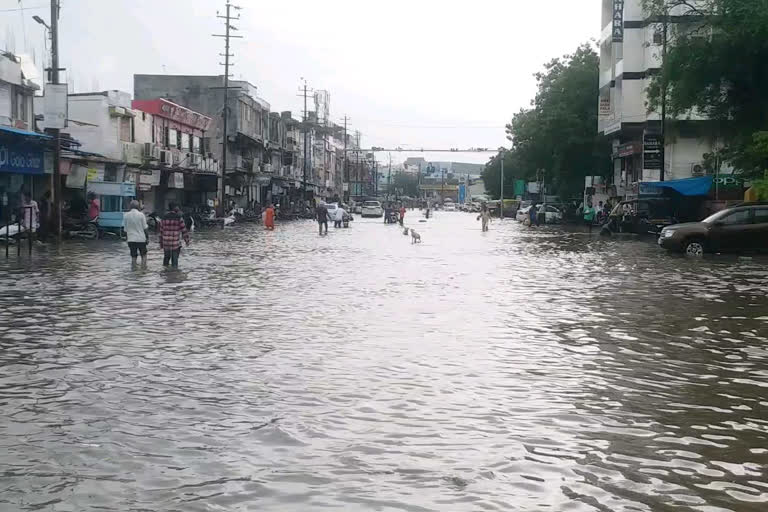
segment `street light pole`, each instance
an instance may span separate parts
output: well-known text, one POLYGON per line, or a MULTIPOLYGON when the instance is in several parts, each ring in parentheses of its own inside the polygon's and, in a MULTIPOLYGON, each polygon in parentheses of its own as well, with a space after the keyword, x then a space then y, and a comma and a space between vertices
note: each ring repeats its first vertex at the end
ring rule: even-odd
MULTIPOLYGON (((57 242, 61 244, 62 238, 62 199, 60 165, 60 131, 57 127, 50 129, 53 140, 54 147, 53 156, 53 187, 54 203, 53 208, 55 220, 55 230, 57 242)), ((51 35, 51 84, 59 84, 58 30, 59 4, 59 0, 51 0, 51 25, 50 29, 51 35)))

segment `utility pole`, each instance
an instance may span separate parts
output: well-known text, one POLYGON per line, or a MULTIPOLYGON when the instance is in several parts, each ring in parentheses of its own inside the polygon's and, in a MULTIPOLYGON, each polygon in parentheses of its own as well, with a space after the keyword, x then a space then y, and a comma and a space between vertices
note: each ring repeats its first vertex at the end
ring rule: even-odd
POLYGON ((229 70, 231 65, 230 58, 234 54, 230 54, 230 38, 242 38, 242 36, 231 35, 231 30, 238 30, 231 23, 232 20, 240 20, 239 14, 235 19, 231 15, 231 9, 240 10, 241 8, 232 4, 227 0, 226 7, 226 13, 223 17, 217 13, 217 18, 225 19, 225 34, 221 35, 212 35, 215 37, 223 37, 225 40, 225 54, 219 54, 225 58, 224 63, 218 63, 224 66, 224 103, 222 115, 223 119, 222 158, 222 167, 218 177, 218 203, 217 213, 223 217, 225 207, 224 203, 225 197, 224 185, 227 166, 228 126, 229 111, 228 102, 229 80, 230 75, 229 70))
POLYGON ((500 154, 500 220, 503 220, 504 216, 504 152, 502 149, 499 154, 500 154))
POLYGON ((302 200, 306 202, 306 186, 309 170, 309 153, 310 149, 309 140, 308 111, 307 103, 308 95, 314 91, 308 88, 306 79, 302 78, 304 85, 299 90, 304 101, 303 118, 304 140, 303 178, 302 188, 303 190, 303 196, 302 200))
POLYGON ((360 158, 361 140, 361 134, 359 130, 356 130, 356 158, 357 168, 356 172, 357 184, 356 190, 357 190, 359 196, 362 196, 362 174, 360 158))
POLYGON ((668 11, 665 10, 663 22, 662 35, 662 67, 661 71, 662 75, 662 87, 661 110, 661 135, 660 154, 661 158, 660 175, 660 181, 665 181, 665 149, 666 121, 667 99, 667 84, 665 68, 667 51, 668 37, 668 11))
MULTIPOLYGON (((62 240, 62 199, 60 165, 60 155, 61 149, 59 128, 52 128, 50 131, 53 138, 54 149, 53 156, 53 185, 54 205, 53 205, 55 225, 55 230, 57 241, 60 244, 62 240)), ((51 0, 51 67, 51 83, 55 85, 59 85, 59 59, 58 36, 59 0, 51 0)))
POLYGON ((389 153, 389 166, 388 170, 387 191, 387 201, 391 200, 390 199, 391 180, 392 166, 392 160, 391 153, 389 153))
POLYGON ((347 122, 351 119, 345 115, 343 119, 344 125, 344 139, 343 168, 342 179, 347 185, 347 200, 349 200, 350 192, 349 178, 348 174, 347 163, 347 122))

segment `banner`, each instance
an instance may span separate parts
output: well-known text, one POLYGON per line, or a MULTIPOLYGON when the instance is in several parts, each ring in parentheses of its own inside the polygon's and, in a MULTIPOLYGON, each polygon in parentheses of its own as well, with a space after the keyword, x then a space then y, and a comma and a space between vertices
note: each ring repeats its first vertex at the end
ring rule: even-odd
POLYGON ((606 96, 600 96, 599 101, 599 118, 602 120, 606 120, 610 118, 612 113, 610 93, 606 96))
POLYGON ((623 42, 624 30, 623 20, 624 0, 613 0, 613 10, 612 33, 612 41, 615 43, 619 43, 623 42))
POLYGON ((168 184, 169 188, 184 189, 184 173, 176 172, 171 174, 168 184))

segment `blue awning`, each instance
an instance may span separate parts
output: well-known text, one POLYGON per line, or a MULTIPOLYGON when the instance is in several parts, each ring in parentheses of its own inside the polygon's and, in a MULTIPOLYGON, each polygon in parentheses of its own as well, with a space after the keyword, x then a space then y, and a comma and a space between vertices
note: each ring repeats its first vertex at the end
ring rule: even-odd
POLYGON ((52 139, 52 137, 48 135, 26 130, 19 129, 5 126, 0 126, 0 132, 5 132, 17 135, 32 137, 36 137, 44 139, 52 139))
POLYGON ((654 182, 647 182, 641 183, 642 189, 659 189, 666 188, 674 190, 684 196, 699 196, 708 195, 713 183, 713 176, 699 177, 675 180, 654 182))

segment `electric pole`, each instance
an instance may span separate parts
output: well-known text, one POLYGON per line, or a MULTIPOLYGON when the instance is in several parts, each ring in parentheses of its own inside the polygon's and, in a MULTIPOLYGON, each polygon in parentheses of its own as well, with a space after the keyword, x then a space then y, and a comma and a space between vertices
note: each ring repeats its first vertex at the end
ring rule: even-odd
POLYGON ((218 179, 218 204, 217 213, 222 216, 224 212, 225 188, 225 178, 227 167, 228 125, 229 109, 228 104, 229 78, 230 76, 229 69, 231 65, 230 58, 234 54, 230 54, 230 38, 242 38, 242 36, 231 35, 231 30, 238 30, 231 23, 232 20, 240 20, 239 14, 235 19, 231 15, 231 9, 240 10, 241 8, 233 5, 227 0, 226 7, 226 13, 223 17, 217 13, 217 18, 225 19, 225 34, 221 35, 212 35, 215 37, 223 37, 225 40, 225 53, 220 55, 224 57, 225 61, 219 64, 224 66, 225 70, 224 77, 224 103, 222 115, 223 120, 222 161, 222 167, 218 179))
POLYGON ((501 175, 500 182, 500 220, 503 220, 504 216, 504 166, 504 155, 503 150, 500 154, 500 177, 501 175))
POLYGON ((665 181, 665 147, 667 98, 667 87, 666 72, 665 68, 667 51, 668 37, 668 13, 665 9, 662 32, 662 70, 661 68, 662 78, 661 119, 661 139, 660 150, 661 163, 659 181, 665 181))
POLYGON ((343 167, 342 180, 346 183, 347 187, 347 200, 349 200, 350 193, 349 178, 347 166, 347 122, 351 119, 345 115, 343 119, 344 125, 344 138, 343 142, 344 144, 343 163, 343 167))
MULTIPOLYGON (((53 156, 53 187, 54 203, 53 207, 54 213, 55 230, 57 241, 60 244, 62 240, 62 199, 60 165, 60 153, 61 149, 59 128, 53 128, 49 130, 53 138, 54 149, 53 156)), ((51 0, 51 26, 50 30, 51 34, 51 71, 50 76, 52 85, 59 85, 59 59, 58 36, 59 0, 51 0)))
POLYGON ((307 85, 307 81, 303 78, 301 78, 304 83, 303 87, 299 87, 299 91, 303 94, 298 95, 303 97, 304 102, 303 117, 304 141, 303 175, 303 182, 302 186, 303 192, 303 200, 306 201, 306 186, 309 170, 309 161, 310 153, 309 137, 310 139, 308 120, 308 111, 307 102, 308 94, 313 92, 307 85))

